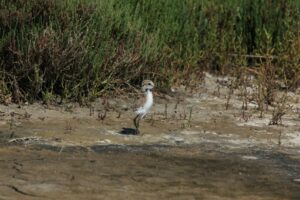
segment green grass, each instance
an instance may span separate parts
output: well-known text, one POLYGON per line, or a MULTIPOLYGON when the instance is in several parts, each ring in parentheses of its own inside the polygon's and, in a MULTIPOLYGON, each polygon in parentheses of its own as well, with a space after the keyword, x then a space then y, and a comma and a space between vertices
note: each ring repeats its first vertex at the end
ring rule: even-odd
POLYGON ((271 1, 257 0, 233 0, 229 1, 207 0, 73 0, 0 0, 0 88, 1 97, 12 96, 14 101, 28 101, 39 100, 50 101, 57 96, 68 99, 82 102, 112 92, 117 88, 126 88, 130 85, 137 85, 145 78, 150 78, 155 80, 159 87, 164 87, 175 82, 183 82, 187 84, 194 79, 199 79, 198 72, 205 69, 225 73, 238 68, 246 66, 253 67, 265 61, 250 56, 259 55, 264 57, 273 56, 277 58, 271 61, 278 76, 293 79, 300 70, 300 4, 291 0, 275 0, 271 1))

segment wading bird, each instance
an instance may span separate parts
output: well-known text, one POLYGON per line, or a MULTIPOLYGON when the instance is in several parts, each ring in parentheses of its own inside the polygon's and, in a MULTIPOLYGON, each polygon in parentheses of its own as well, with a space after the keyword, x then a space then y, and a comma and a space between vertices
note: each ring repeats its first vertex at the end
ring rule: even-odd
POLYGON ((141 102, 140 107, 135 111, 137 114, 133 121, 136 129, 136 134, 139 134, 139 125, 140 121, 149 111, 153 104, 153 95, 152 90, 154 87, 154 83, 150 80, 144 80, 142 83, 142 88, 141 88, 145 95, 142 101, 141 102))

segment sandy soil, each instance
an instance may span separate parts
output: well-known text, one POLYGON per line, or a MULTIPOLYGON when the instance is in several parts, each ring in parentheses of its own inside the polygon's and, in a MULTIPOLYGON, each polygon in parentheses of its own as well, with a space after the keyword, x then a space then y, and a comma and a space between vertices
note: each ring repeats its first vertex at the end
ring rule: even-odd
POLYGON ((133 135, 133 117, 132 106, 133 100, 124 98, 111 98, 106 101, 99 99, 88 107, 81 107, 72 103, 59 106, 46 106, 38 103, 31 105, 0 105, 1 114, 0 131, 0 166, 1 172, 0 199, 154 199, 158 198, 163 199, 300 199, 300 94, 288 93, 288 104, 292 106, 283 117, 281 125, 269 125, 274 107, 270 106, 261 119, 255 103, 250 102, 246 111, 242 111, 242 101, 237 88, 229 101, 229 110, 225 109, 229 90, 224 83, 228 80, 206 74, 204 83, 191 92, 183 87, 172 88, 174 92, 163 95, 156 94, 153 110, 141 124, 141 135, 133 135))

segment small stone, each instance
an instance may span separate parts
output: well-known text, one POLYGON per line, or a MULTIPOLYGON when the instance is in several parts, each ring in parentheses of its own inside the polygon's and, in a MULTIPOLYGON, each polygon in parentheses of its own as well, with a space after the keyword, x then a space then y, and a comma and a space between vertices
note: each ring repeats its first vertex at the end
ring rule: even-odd
POLYGON ((295 182, 299 182, 300 184, 300 178, 297 178, 292 180, 295 182))
POLYGON ((247 160, 257 160, 258 158, 254 156, 242 156, 242 159, 247 160))

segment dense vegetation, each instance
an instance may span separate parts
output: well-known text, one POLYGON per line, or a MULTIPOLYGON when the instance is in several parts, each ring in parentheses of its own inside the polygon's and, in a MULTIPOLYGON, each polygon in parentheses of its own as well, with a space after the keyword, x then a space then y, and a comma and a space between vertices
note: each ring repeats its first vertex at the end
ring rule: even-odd
POLYGON ((185 84, 200 79, 200 71, 204 69, 224 73, 235 71, 245 67, 255 70, 264 64, 266 74, 285 79, 290 87, 295 87, 297 73, 300 69, 300 2, 289 0, 230 0, 226 1, 210 0, 68 0, 0 0, 0 92, 2 101, 11 96, 15 102, 26 100, 30 101, 38 99, 48 101, 57 96, 68 99, 81 101, 102 95, 117 88, 127 88, 138 84, 144 78, 152 78, 162 87, 174 82, 184 81, 185 84))

